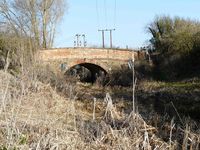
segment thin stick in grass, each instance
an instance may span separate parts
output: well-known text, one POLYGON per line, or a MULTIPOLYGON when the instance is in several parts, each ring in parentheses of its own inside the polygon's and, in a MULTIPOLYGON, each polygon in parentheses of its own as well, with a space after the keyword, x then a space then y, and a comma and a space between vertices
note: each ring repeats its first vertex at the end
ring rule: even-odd
POLYGON ((93 111, 93 122, 95 119, 95 114, 96 102, 96 98, 94 98, 94 102, 93 111))

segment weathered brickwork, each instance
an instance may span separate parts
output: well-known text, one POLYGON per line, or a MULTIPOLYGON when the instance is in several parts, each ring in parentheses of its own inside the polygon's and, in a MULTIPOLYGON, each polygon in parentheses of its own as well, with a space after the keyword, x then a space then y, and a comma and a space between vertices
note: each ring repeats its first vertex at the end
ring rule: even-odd
POLYGON ((108 72, 113 68, 115 67, 119 67, 122 65, 127 64, 128 61, 134 57, 137 61, 138 58, 144 57, 142 53, 142 56, 139 52, 131 50, 108 49, 104 49, 86 48, 60 48, 58 49, 40 50, 38 54, 38 58, 43 62, 47 63, 56 70, 60 71, 60 65, 63 64, 66 66, 66 70, 78 64, 87 63, 91 63, 97 65, 101 67, 108 72))

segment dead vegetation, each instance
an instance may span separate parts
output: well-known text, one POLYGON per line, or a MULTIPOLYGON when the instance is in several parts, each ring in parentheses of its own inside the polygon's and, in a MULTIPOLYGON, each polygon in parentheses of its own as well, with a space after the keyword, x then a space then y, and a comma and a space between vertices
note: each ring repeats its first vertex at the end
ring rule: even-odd
MULTIPOLYGON (((151 126, 146 123, 138 112, 134 114, 132 111, 128 113, 120 109, 119 105, 116 100, 111 97, 109 93, 105 93, 104 99, 93 97, 87 101, 88 100, 80 100, 77 91, 77 84, 71 84, 61 86, 61 81, 53 81, 57 84, 51 84, 47 82, 43 83, 37 79, 40 78, 41 81, 42 72, 39 77, 36 69, 31 69, 16 77, 15 77, 4 71, 0 72, 0 126, 0 149, 6 150, 15 149, 103 149, 172 149, 199 149, 200 136, 191 132, 189 125, 185 130, 181 129, 179 132, 183 143, 177 143, 181 140, 175 140, 172 138, 175 126, 174 123, 166 127, 169 139, 164 141, 159 135, 159 132, 156 127, 151 126), (58 88, 62 89, 61 91, 68 94, 64 96, 60 93, 58 95, 58 88)), ((92 88, 99 89, 99 93, 102 92, 98 86, 92 88)), ((46 81, 51 81, 45 77, 46 81)))

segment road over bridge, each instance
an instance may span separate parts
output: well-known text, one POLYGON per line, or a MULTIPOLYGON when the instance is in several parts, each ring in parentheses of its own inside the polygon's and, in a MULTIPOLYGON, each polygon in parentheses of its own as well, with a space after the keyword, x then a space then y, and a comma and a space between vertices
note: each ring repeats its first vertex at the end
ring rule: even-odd
POLYGON ((93 76, 99 73, 99 71, 103 71, 107 73, 111 72, 113 69, 118 68, 122 66, 127 65, 128 61, 133 58, 137 60, 138 59, 142 59, 145 57, 143 53, 137 51, 121 49, 110 49, 90 48, 57 48, 53 49, 39 50, 39 57, 42 62, 47 64, 56 72, 62 72, 64 73, 71 68, 72 68, 78 65, 86 68, 90 71, 93 76))

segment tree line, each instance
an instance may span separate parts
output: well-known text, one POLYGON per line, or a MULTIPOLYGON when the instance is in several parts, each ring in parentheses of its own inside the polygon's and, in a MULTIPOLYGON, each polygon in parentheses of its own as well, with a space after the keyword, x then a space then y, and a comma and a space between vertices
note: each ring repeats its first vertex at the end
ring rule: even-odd
POLYGON ((151 50, 152 51, 157 54, 156 61, 155 62, 157 66, 157 71, 159 68, 158 76, 162 77, 160 78, 177 79, 186 76, 193 76, 199 74, 200 58, 200 22, 196 20, 186 19, 178 17, 161 16, 157 16, 147 27, 148 34, 149 32, 151 36, 149 41, 151 50))

